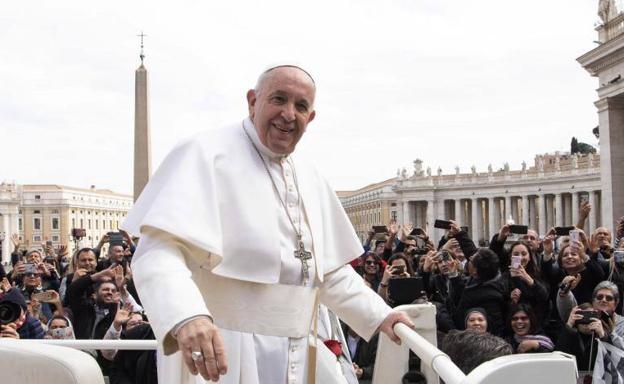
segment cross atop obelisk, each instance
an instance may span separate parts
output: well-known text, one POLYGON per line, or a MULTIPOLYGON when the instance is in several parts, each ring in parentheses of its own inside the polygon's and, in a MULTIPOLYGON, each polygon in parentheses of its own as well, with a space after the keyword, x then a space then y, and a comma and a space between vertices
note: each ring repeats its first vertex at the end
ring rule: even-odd
POLYGON ((144 51, 144 39, 145 35, 142 31, 138 36, 141 38, 140 53, 141 65, 135 72, 135 120, 134 143, 134 185, 133 194, 135 202, 149 180, 151 172, 151 154, 149 124, 148 95, 147 87, 148 83, 148 76, 147 71, 143 64, 145 56, 144 51))

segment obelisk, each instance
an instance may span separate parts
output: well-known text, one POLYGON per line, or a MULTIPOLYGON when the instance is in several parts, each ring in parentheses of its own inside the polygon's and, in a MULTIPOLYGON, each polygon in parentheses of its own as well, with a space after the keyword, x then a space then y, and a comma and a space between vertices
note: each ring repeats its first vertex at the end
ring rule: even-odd
POLYGON ((143 39, 145 35, 141 31, 141 51, 140 55, 141 63, 140 67, 135 72, 135 120, 134 143, 134 187, 133 191, 134 201, 136 201, 149 180, 151 172, 151 154, 149 124, 148 93, 148 74, 143 62, 145 57, 143 50, 143 39))

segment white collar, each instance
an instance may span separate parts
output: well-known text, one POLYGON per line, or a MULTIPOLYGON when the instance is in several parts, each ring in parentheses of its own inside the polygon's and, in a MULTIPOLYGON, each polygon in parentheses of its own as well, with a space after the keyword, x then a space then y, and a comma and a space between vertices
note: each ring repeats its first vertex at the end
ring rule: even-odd
POLYGON ((258 134, 256 129, 252 121, 248 117, 243 120, 243 128, 247 133, 256 147, 263 155, 272 160, 279 162, 284 159, 288 157, 288 155, 277 154, 264 145, 261 141, 258 134))

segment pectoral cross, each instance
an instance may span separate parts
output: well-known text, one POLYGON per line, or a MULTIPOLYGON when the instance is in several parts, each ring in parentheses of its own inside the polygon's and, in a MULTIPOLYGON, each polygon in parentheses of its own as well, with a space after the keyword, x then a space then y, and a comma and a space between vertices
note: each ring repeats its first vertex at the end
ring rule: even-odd
POLYGON ((311 252, 305 250, 304 244, 300 236, 298 236, 298 248, 294 252, 294 257, 300 260, 302 264, 303 284, 306 287, 309 280, 309 266, 307 261, 312 258, 311 252))

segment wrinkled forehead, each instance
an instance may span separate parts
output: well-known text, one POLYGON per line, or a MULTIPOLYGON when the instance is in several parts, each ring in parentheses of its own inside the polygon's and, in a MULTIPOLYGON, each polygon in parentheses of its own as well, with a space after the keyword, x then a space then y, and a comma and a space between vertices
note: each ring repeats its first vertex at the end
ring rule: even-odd
POLYGON ((608 228, 602 227, 600 227, 596 229, 594 233, 597 234, 609 235, 610 237, 610 232, 608 228))

